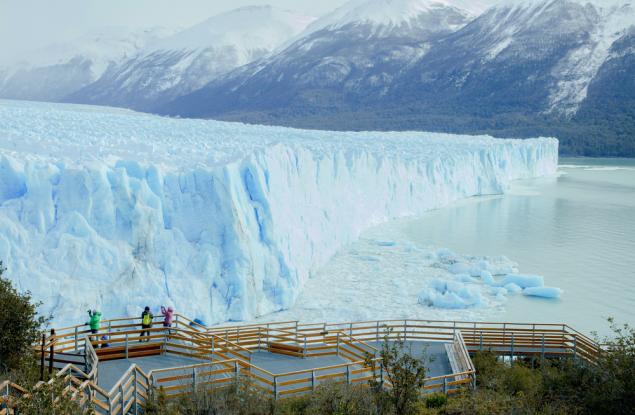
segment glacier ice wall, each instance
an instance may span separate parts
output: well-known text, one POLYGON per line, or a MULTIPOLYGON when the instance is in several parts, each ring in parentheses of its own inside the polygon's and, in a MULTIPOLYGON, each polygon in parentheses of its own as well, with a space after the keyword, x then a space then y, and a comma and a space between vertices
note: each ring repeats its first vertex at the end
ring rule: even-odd
POLYGON ((20 289, 29 289, 58 322, 77 322, 89 307, 102 309, 107 317, 139 312, 142 306, 174 305, 179 312, 211 322, 246 319, 292 306, 304 282, 342 246, 355 240, 368 227, 397 217, 414 216, 465 197, 503 193, 511 180, 553 174, 557 167, 558 141, 550 138, 511 140, 423 133, 342 133, 244 125, 209 121, 168 119, 119 110, 78 106, 0 101, 0 257, 20 289))

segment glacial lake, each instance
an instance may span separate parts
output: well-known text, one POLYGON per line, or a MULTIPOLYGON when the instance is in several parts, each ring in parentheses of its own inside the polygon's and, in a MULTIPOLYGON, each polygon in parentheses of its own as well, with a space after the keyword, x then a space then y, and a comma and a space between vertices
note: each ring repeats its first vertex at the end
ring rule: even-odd
POLYGON ((606 317, 612 316, 620 323, 635 324, 635 160, 613 159, 562 158, 557 177, 516 182, 510 193, 501 197, 474 198, 459 205, 431 212, 420 219, 400 223, 395 226, 395 231, 404 237, 420 244, 446 247, 454 251, 482 255, 504 255, 518 262, 523 273, 543 275, 547 284, 565 290, 560 300, 548 300, 519 296, 508 302, 503 312, 490 316, 496 321, 565 322, 584 332, 597 331, 602 334, 607 333, 606 317))
POLYGON ((557 176, 514 182, 508 194, 472 198, 412 219, 403 219, 380 225, 365 232, 360 239, 337 255, 307 283, 295 306, 289 310, 260 319, 341 320, 386 319, 390 318, 449 319, 549 323, 567 323, 586 334, 596 331, 601 335, 609 334, 606 318, 612 316, 620 323, 635 324, 635 160, 612 159, 562 158, 557 176), (474 309, 446 310, 417 304, 417 295, 426 282, 440 274, 422 259, 426 254, 445 247, 458 254, 482 256, 505 256, 519 265, 520 273, 543 275, 546 285, 562 288, 563 296, 556 300, 513 295, 499 305, 493 301, 474 309))

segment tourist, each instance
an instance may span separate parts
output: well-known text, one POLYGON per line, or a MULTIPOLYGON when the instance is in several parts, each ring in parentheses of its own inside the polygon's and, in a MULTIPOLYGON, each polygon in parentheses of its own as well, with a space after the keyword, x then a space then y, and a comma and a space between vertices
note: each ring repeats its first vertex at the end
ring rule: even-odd
POLYGON ((164 317, 163 327, 170 328, 172 325, 174 312, 172 307, 168 307, 167 309, 163 306, 161 306, 161 312, 164 317))
MULTIPOLYGON (((96 334, 99 332, 100 328, 102 313, 94 309, 92 311, 88 309, 88 313, 90 321, 84 324, 89 325, 91 334, 96 334)), ((99 336, 94 336, 94 340, 99 340, 99 336)), ((91 341, 92 343, 93 336, 90 336, 91 341)))
POLYGON ((150 332, 149 330, 152 326, 152 321, 154 317, 150 311, 150 307, 146 306, 141 316, 142 323, 141 325, 142 329, 139 341, 143 341, 144 336, 148 337, 144 340, 149 343, 150 332))

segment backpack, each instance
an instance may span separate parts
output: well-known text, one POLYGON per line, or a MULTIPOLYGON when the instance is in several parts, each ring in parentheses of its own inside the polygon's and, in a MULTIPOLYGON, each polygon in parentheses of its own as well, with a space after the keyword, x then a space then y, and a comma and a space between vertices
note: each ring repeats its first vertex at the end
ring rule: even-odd
POLYGON ((152 322, 152 314, 148 312, 144 312, 142 316, 142 324, 146 326, 150 326, 152 322))

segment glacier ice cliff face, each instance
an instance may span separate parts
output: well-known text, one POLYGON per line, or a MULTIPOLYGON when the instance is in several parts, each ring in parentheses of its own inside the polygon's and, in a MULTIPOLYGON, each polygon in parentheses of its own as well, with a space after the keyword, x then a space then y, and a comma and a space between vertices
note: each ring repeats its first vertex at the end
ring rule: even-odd
POLYGON ((44 302, 43 311, 53 313, 57 322, 77 322, 89 307, 102 309, 106 317, 139 312, 142 306, 174 305, 178 311, 210 323, 245 319, 292 306, 305 281, 342 246, 355 240, 367 227, 398 217, 414 216, 465 197, 503 193, 511 180, 554 174, 557 167, 558 141, 550 138, 512 140, 424 133, 341 133, 243 125, 211 121, 170 119, 119 110, 78 106, 0 101, 0 257, 20 289, 27 289, 44 302))

